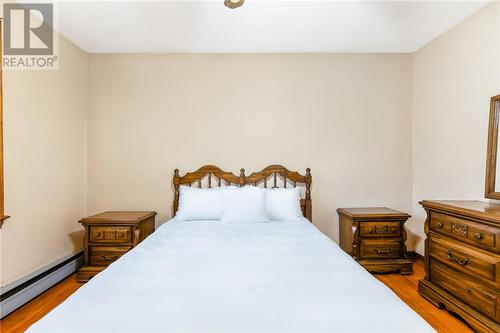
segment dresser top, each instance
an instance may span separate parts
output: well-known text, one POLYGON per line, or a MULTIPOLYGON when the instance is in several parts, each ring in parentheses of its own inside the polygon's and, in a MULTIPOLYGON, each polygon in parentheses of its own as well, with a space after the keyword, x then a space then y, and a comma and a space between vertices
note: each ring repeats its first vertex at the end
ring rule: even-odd
POLYGON ((375 218, 379 219, 388 218, 403 218, 407 219, 411 216, 406 213, 402 212, 385 207, 365 207, 361 208, 340 208, 336 210, 340 214, 346 215, 355 219, 366 219, 375 218))
POLYGON ((137 223, 149 218, 154 217, 157 213, 153 211, 109 211, 101 213, 81 219, 79 223, 125 223, 132 224, 137 223))
POLYGON ((465 201, 443 200, 424 200, 419 203, 425 208, 426 208, 450 212, 486 220, 498 223, 500 223, 500 205, 492 203, 480 201, 465 201))

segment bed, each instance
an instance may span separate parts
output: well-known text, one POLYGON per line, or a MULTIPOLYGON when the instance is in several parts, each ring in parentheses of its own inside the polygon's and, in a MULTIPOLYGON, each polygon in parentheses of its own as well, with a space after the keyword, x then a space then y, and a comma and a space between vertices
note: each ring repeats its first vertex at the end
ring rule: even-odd
POLYGON ((304 176, 279 166, 273 166, 247 177, 242 170, 239 177, 210 166, 182 177, 176 172, 174 176, 174 212, 179 208, 179 185, 197 183, 201 187, 203 177, 207 185, 227 183, 242 185, 251 183, 257 186, 270 177, 270 187, 275 186, 280 177, 296 186, 299 182, 305 184, 305 199, 300 203, 305 217, 296 220, 264 223, 226 224, 216 220, 185 221, 174 218, 163 224, 140 244, 91 280, 27 331, 32 333, 47 332, 435 332, 424 320, 404 303, 388 288, 368 273, 330 239, 319 231, 305 216, 311 217, 311 176, 309 170, 304 176))

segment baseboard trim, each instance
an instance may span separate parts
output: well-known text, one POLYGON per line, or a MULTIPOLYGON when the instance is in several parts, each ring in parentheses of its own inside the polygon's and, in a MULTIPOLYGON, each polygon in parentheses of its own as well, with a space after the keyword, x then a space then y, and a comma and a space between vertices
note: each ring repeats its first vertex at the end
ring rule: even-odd
POLYGON ((79 252, 71 257, 40 273, 30 279, 0 295, 0 319, 14 311, 51 287, 77 271, 84 263, 83 252, 79 252))
POLYGON ((420 254, 414 251, 407 251, 407 257, 410 258, 418 260, 423 262, 425 257, 420 254))

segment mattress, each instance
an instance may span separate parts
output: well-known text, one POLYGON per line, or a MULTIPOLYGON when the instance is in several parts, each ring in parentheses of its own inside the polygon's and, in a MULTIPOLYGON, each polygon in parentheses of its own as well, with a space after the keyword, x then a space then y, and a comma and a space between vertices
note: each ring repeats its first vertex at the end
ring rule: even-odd
POLYGON ((432 328, 389 289, 366 271, 332 241, 307 221, 236 224, 223 224, 217 221, 179 221, 174 219, 162 225, 144 241, 92 279, 66 300, 29 329, 30 333, 53 332, 295 332, 435 332, 432 328))

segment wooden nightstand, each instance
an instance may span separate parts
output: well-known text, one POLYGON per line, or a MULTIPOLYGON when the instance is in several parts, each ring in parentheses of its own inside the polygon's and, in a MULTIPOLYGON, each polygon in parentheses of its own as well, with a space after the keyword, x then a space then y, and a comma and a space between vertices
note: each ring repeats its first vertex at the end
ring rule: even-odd
POLYGON ((84 243, 85 260, 86 264, 79 271, 77 275, 77 280, 81 282, 85 282, 103 270, 109 265, 138 244, 154 231, 155 227, 155 217, 157 213, 152 211, 137 212, 131 211, 110 211, 87 217, 79 221, 85 228, 84 243))
POLYGON ((406 258, 406 232, 403 224, 412 216, 405 213, 383 207, 375 207, 373 208, 341 208, 337 209, 339 216, 340 246, 368 271, 381 273, 394 271, 398 271, 402 274, 410 274, 413 272, 412 267, 412 262, 406 258))

